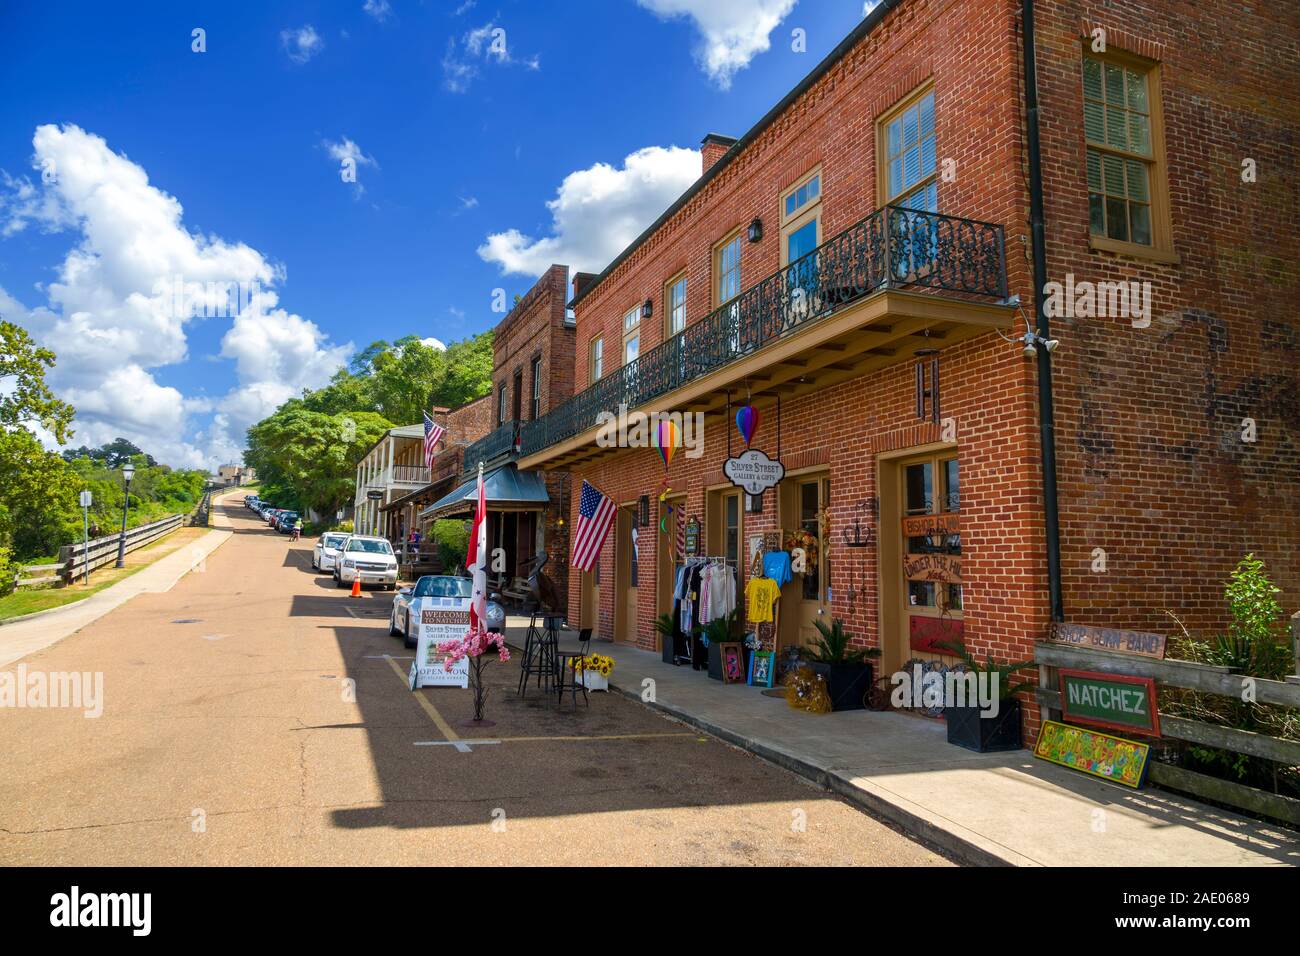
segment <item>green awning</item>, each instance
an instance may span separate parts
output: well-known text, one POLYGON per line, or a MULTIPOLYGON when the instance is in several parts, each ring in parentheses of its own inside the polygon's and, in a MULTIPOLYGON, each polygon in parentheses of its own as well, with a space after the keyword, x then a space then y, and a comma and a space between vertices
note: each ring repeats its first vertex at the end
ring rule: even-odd
MULTIPOLYGON (((550 503, 542 474, 530 471, 518 472, 513 462, 486 473, 484 481, 487 509, 495 511, 540 511, 550 503)), ((419 517, 424 520, 438 519, 473 515, 477 498, 477 475, 461 485, 452 492, 420 512, 419 517)))

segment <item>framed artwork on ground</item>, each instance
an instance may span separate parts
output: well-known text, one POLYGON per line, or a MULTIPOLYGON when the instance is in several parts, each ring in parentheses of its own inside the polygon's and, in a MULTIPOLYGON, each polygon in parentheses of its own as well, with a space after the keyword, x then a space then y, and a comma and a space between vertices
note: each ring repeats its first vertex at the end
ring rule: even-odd
POLYGON ((719 644, 719 649, 724 683, 746 683, 746 674, 744 663, 743 645, 737 641, 719 644))
POLYGON ((755 651, 751 657, 748 679, 749 685, 767 687, 773 687, 775 669, 773 660, 774 654, 769 651, 755 651))

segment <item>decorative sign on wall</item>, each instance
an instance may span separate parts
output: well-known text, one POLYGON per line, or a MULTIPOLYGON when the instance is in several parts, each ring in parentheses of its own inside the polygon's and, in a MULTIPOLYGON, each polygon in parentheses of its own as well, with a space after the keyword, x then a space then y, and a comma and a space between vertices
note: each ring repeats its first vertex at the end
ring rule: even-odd
POLYGON ((1144 782, 1148 764, 1150 745, 1133 741, 1096 731, 1048 720, 1043 723, 1034 751, 1036 757, 1107 780, 1136 789, 1144 782))
POLYGON ((904 538, 947 536, 960 534, 960 515, 956 512, 946 512, 948 513, 906 516, 902 520, 902 530, 904 538))
POLYGON ((1054 628, 1051 640, 1060 643, 1159 659, 1164 659, 1166 647, 1166 635, 1145 632, 1102 628, 1084 625, 1057 623, 1054 628))
POLYGON ((1160 736, 1156 686, 1153 679, 1075 670, 1061 669, 1058 676, 1064 720, 1124 731, 1134 731, 1156 737, 1160 736))
POLYGON ((763 547, 765 552, 782 550, 782 532, 779 530, 768 531, 763 533, 763 547))
POLYGON ((419 624, 416 653, 409 676, 410 688, 414 690, 426 686, 447 686, 468 688, 469 660, 463 657, 448 671, 445 667, 445 656, 437 652, 440 642, 459 639, 469 629, 468 598, 425 598, 419 613, 419 624))
POLYGON ((684 550, 686 555, 691 556, 699 555, 699 538, 700 530, 698 518, 692 517, 687 520, 685 528, 685 543, 684 550))
POLYGON ((723 679, 723 683, 745 683, 747 676, 744 660, 743 644, 736 642, 728 642, 719 644, 723 679))
POLYGON ((735 485, 742 488, 750 495, 760 495, 764 490, 775 487, 783 478, 785 471, 783 464, 778 460, 773 460, 760 450, 751 448, 737 456, 726 460, 723 467, 724 474, 735 485))
POLYGON ((963 621, 959 619, 911 615, 909 621, 909 646, 913 651, 954 656, 954 651, 950 648, 946 648, 939 645, 963 640, 963 621))
POLYGON ((903 565, 906 578, 910 581, 934 581, 952 584, 962 584, 962 555, 939 553, 904 554, 903 565))

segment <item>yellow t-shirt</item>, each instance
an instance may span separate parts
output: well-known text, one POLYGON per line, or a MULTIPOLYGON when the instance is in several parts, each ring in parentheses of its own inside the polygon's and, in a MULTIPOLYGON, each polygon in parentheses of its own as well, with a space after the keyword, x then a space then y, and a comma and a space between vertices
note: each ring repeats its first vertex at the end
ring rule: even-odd
POLYGON ((752 577, 746 585, 747 613, 747 620, 750 624, 773 621, 773 604, 780 596, 780 588, 773 579, 762 577, 752 577))

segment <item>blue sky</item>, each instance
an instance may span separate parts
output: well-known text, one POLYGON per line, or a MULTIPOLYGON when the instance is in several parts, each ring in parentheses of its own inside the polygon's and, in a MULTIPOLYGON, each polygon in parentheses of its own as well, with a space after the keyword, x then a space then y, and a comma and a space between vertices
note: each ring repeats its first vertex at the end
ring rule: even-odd
POLYGON ((598 270, 699 175, 699 139, 709 131, 740 135, 808 72, 863 17, 863 0, 335 0, 331 2, 143 2, 130 5, 9 0, 0 14, 0 153, 0 313, 27 326, 61 356, 52 381, 78 408, 76 445, 124 435, 177 465, 211 464, 238 456, 244 429, 302 387, 319 386, 355 346, 411 334, 451 341, 494 326, 493 290, 522 294, 550 261, 598 270), (178 276, 185 281, 254 281, 270 295, 237 320, 231 310, 205 318, 157 314, 155 281, 178 276), (343 181, 341 161, 356 161, 356 183, 343 181), (792 50, 795 29, 805 30, 806 53, 792 50), (195 28, 204 30, 205 51, 193 51, 195 28))

